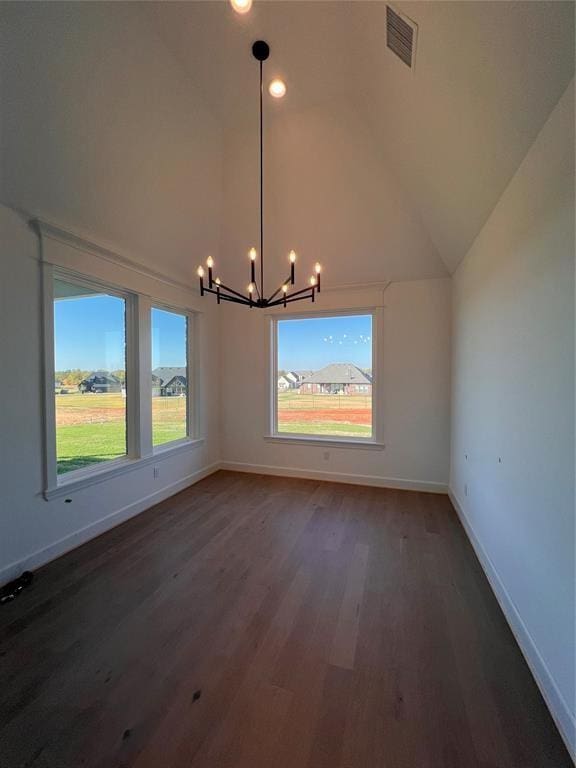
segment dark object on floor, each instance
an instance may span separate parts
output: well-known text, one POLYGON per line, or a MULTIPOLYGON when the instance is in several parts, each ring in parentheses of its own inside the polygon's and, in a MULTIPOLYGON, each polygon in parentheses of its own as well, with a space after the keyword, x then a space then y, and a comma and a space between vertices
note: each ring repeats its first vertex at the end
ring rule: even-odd
POLYGON ((202 691, 200 690, 198 690, 194 692, 193 697, 193 702, 196 702, 201 697, 202 691))
POLYGON ((29 571, 24 571, 21 576, 5 585, 0 590, 0 605, 11 601, 16 598, 21 591, 32 583, 33 579, 33 573, 29 571))

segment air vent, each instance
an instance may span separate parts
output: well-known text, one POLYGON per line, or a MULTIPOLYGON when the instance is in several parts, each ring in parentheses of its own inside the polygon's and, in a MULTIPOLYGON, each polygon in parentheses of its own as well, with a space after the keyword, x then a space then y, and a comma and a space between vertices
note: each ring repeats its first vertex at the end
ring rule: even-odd
POLYGON ((387 4, 387 47, 397 55, 408 67, 413 68, 415 54, 417 31, 417 25, 410 19, 404 15, 400 14, 387 4))

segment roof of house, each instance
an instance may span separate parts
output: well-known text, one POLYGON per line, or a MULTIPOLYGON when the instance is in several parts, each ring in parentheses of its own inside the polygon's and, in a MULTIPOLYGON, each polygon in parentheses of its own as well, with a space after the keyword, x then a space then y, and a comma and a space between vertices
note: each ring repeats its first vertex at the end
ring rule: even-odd
POLYGON ((152 372, 152 374, 160 379, 163 386, 165 386, 176 377, 180 377, 186 380, 187 378, 187 367, 157 367, 152 372))
POLYGON ((332 363, 317 371, 305 378, 304 383, 341 384, 371 384, 372 380, 370 375, 364 372, 355 365, 350 363, 332 363))
POLYGON ((98 370, 90 373, 83 381, 86 382, 91 381, 97 378, 104 379, 109 381, 113 383, 121 383, 120 379, 110 373, 106 371, 98 370))
POLYGON ((313 370, 295 370, 297 371, 293 371, 299 378, 300 380, 308 377, 312 375, 315 371, 313 370))

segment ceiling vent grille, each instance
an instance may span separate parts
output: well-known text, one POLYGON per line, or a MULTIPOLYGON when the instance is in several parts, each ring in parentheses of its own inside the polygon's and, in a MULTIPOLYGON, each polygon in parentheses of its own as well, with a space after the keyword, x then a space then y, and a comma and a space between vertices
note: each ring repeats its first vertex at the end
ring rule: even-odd
POLYGON ((387 5, 386 9, 387 13, 386 19, 387 23, 387 47, 397 55, 408 67, 413 68, 416 44, 417 30, 417 25, 410 19, 394 10, 391 6, 387 5))

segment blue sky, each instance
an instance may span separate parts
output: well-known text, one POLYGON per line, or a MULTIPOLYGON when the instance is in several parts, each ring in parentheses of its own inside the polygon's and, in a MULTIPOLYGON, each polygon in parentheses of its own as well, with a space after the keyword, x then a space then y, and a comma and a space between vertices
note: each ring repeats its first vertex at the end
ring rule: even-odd
POLYGON ((124 300, 113 296, 89 295, 78 299, 71 298, 55 301, 54 306, 55 336, 55 371, 79 368, 83 370, 120 370, 125 369, 124 300))
MULTIPOLYGON (((56 301, 54 306, 55 326, 55 369, 59 371, 76 368, 84 370, 111 370, 125 369, 124 301, 120 298, 103 295, 93 295, 56 301)), ((370 315, 359 315, 278 321, 278 336, 279 368, 297 370, 318 369, 332 362, 351 362, 363 368, 372 368, 372 320, 370 315)), ((184 316, 158 309, 152 309, 152 369, 162 366, 179 367, 186 365, 186 320, 184 316)))
MULTIPOLYGON (((124 300, 119 298, 103 295, 94 295, 76 299, 72 298, 55 301, 54 308, 55 332, 55 370, 60 371, 78 368, 84 370, 122 370, 125 366, 124 300)), ((186 365, 186 321, 183 316, 161 310, 154 309, 152 320, 152 367, 167 366, 179 367, 186 365)))
POLYGON ((160 309, 152 309, 152 369, 159 367, 184 367, 186 363, 186 317, 160 309))
POLYGON ((334 362, 351 362, 362 368, 372 368, 372 319, 370 315, 357 315, 359 316, 336 317, 290 320, 282 320, 278 322, 278 368, 286 370, 315 370, 334 362))

